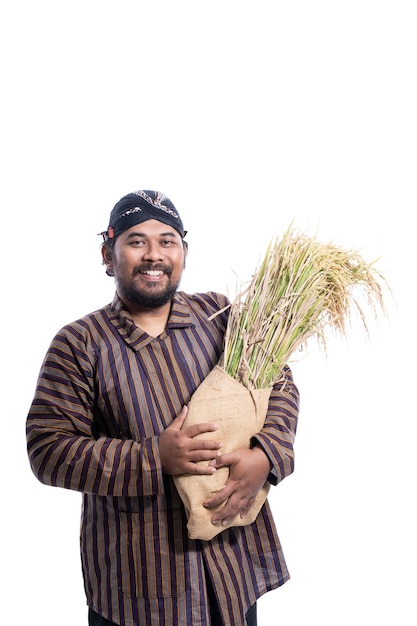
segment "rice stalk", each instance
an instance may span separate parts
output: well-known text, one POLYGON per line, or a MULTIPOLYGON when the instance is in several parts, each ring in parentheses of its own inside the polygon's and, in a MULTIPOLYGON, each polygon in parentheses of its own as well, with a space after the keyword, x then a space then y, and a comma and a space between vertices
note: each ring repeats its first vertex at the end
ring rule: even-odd
POLYGON ((314 237, 309 237, 289 227, 280 240, 272 238, 265 255, 247 287, 241 291, 230 306, 230 313, 225 336, 224 353, 220 364, 228 374, 251 390, 269 387, 276 381, 290 357, 313 336, 326 351, 326 333, 330 330, 345 337, 354 312, 358 314, 367 334, 368 330, 365 305, 371 310, 375 318, 380 311, 386 314, 383 286, 388 286, 385 279, 372 263, 368 263, 355 250, 345 250, 330 243, 321 243, 314 237))

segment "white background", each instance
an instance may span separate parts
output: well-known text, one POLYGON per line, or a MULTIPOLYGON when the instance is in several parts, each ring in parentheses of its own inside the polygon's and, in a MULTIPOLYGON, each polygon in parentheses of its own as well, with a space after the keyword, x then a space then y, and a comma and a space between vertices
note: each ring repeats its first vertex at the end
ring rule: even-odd
POLYGON ((389 320, 370 321, 370 344, 361 328, 353 328, 348 342, 332 340, 327 358, 315 347, 293 370, 302 398, 294 474, 272 492, 271 501, 292 578, 286 585, 259 600, 259 623, 263 626, 416 625, 416 495, 415 314, 415 240, 417 115, 417 23, 415 2, 399 0, 301 1, 181 1, 16 0, 3 4, 0 17, 1 75, 1 211, 3 288, 2 313, 2 508, 1 519, 2 623, 41 626, 70 626, 87 624, 78 548, 80 494, 43 486, 31 475, 26 456, 24 426, 41 362, 52 337, 61 326, 109 302, 115 287, 101 265, 97 233, 106 228, 109 212, 120 196, 139 188, 162 190, 176 203, 189 232, 190 255, 182 286, 186 291, 227 290, 233 295, 235 275, 248 279, 272 234, 283 232, 294 218, 296 226, 346 246, 360 249, 369 261, 382 256, 377 265, 391 283, 397 304, 388 299, 389 320))

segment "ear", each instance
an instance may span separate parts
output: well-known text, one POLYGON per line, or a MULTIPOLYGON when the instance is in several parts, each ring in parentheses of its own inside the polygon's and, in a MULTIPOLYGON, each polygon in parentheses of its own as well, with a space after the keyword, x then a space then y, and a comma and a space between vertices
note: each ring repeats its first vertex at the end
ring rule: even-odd
POLYGON ((103 261, 103 263, 106 267, 106 273, 110 276, 114 276, 113 265, 113 254, 111 249, 108 245, 104 243, 102 246, 101 250, 103 261))
POLYGON ((187 267, 186 266, 186 262, 188 251, 188 242, 184 241, 183 242, 184 259, 183 268, 187 267))

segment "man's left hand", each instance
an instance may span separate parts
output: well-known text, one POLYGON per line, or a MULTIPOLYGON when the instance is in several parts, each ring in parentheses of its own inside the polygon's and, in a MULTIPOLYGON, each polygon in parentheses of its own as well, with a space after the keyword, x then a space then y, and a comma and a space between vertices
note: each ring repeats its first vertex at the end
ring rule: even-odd
POLYGON ((214 508, 224 504, 223 508, 216 512, 211 520, 213 524, 226 525, 238 515, 243 517, 250 509, 255 497, 266 481, 271 469, 271 465, 267 456, 259 446, 251 449, 242 449, 219 456, 210 463, 218 469, 222 467, 229 467, 229 477, 223 489, 214 496, 205 500, 203 504, 206 508, 214 508))

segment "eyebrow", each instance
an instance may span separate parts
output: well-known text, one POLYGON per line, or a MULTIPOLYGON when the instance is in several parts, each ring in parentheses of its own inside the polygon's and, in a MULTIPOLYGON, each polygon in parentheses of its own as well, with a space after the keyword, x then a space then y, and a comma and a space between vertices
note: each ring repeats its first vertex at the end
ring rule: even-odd
MULTIPOLYGON (((146 238, 148 236, 146 233, 138 232, 132 232, 127 236, 127 240, 128 239, 132 237, 142 237, 146 238)), ((160 233, 156 236, 161 237, 165 237, 169 236, 174 237, 176 236, 174 232, 170 231, 162 233, 160 233)))

